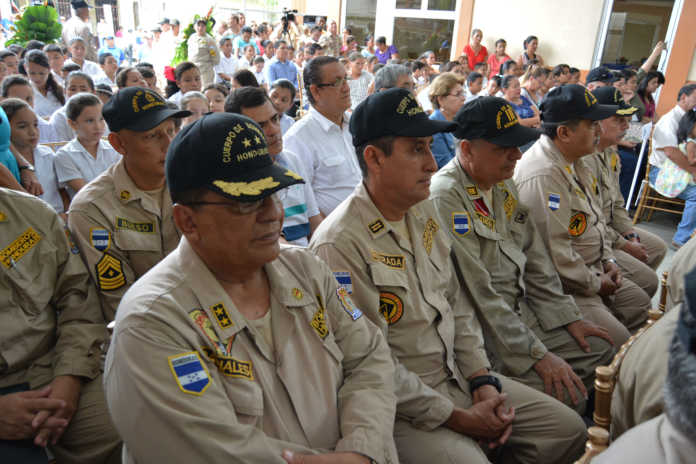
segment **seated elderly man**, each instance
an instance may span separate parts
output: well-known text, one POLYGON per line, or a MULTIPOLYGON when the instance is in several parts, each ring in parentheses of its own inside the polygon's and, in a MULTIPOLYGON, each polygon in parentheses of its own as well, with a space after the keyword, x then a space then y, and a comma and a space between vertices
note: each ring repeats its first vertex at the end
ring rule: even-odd
POLYGON ((389 64, 384 66, 376 72, 373 84, 374 92, 378 92, 392 88, 402 88, 410 91, 414 91, 415 85, 413 79, 411 70, 407 66, 399 64, 389 64))
POLYGON ((571 295, 585 317, 608 331, 614 343, 619 346, 629 338, 630 332, 638 329, 646 319, 651 304, 649 295, 620 271, 613 253, 601 206, 592 192, 594 184, 591 167, 583 159, 595 152, 601 133, 599 121, 616 114, 617 105, 601 105, 591 92, 579 85, 568 84, 551 90, 546 96, 541 107, 544 134, 525 154, 517 165, 514 176, 521 202, 529 207, 529 216, 535 223, 561 280, 565 292, 571 295))
POLYGON ((121 441, 109 418, 103 391, 101 371, 102 347, 107 338, 106 328, 96 291, 78 251, 62 221, 48 204, 33 196, 0 188, 0 300, 2 304, 0 315, 1 338, 0 355, 0 462, 25 464, 48 461, 43 447, 48 446, 58 463, 121 463, 121 441))
POLYGON ((572 297, 564 294, 558 275, 526 206, 519 202, 517 190, 511 179, 516 164, 522 155, 518 147, 538 138, 538 131, 520 125, 515 112, 505 100, 495 97, 482 97, 465 105, 454 118, 460 127, 454 132, 456 156, 432 178, 431 198, 453 243, 454 258, 460 271, 460 284, 471 296, 497 370, 529 386, 555 396, 583 413, 585 409, 585 399, 593 384, 595 366, 609 364, 614 351, 606 330, 584 320, 572 297))
POLYGON ((686 277, 685 302, 678 319, 674 333, 671 337, 664 390, 664 413, 627 431, 603 453, 593 459, 592 464, 646 464, 651 463, 682 464, 693 463, 696 455, 696 386, 693 380, 696 376, 696 270, 692 270, 686 277))
POLYGON ((592 93, 600 104, 619 106, 615 114, 599 122, 602 129, 596 152, 586 158, 594 173, 593 187, 591 192, 597 199, 602 208, 606 226, 607 238, 611 243, 616 260, 624 275, 634 282, 652 297, 658 289, 658 279, 655 271, 662 261, 667 251, 667 246, 660 237, 646 230, 639 230, 633 227, 633 223, 626 210, 619 180, 621 169, 621 162, 616 146, 625 136, 631 117, 638 109, 629 105, 624 101, 620 91, 612 86, 596 88, 592 93))
POLYGON ((394 367, 384 337, 341 289, 326 265, 301 247, 278 245, 282 226, 282 198, 290 186, 303 182, 297 174, 272 162, 261 127, 245 116, 214 112, 184 128, 172 142, 167 155, 166 176, 174 207, 174 219, 183 236, 177 249, 137 281, 125 295, 117 313, 115 330, 105 363, 106 394, 114 422, 124 440, 126 463, 185 462, 323 463, 390 463, 398 461, 392 437, 395 410, 394 367), (321 457, 301 455, 331 453, 321 457))
POLYGON ((346 292, 351 293, 366 316, 380 327, 385 334, 397 363, 396 382, 398 404, 395 435, 400 461, 404 463, 487 463, 488 459, 478 442, 488 450, 502 444, 499 463, 569 463, 581 452, 585 426, 576 413, 551 397, 510 379, 492 374, 483 344, 480 325, 472 305, 460 287, 450 256, 450 241, 428 197, 431 178, 437 167, 429 147, 433 133, 454 130, 456 123, 430 120, 408 90, 390 89, 370 96, 357 107, 351 119, 351 130, 365 180, 346 201, 321 223, 310 243, 310 248, 327 261, 346 292))
MULTIPOLYGON (((651 186, 655 186, 659 173, 665 162, 669 160, 683 170, 696 176, 696 166, 690 164, 688 159, 680 149, 677 136, 677 131, 682 118, 687 112, 696 109, 696 84, 688 84, 679 89, 677 104, 671 110, 661 117, 655 126, 653 132, 652 151, 649 158, 650 168, 649 178, 651 186)), ((684 244, 696 229, 696 185, 690 183, 677 197, 686 201, 680 222, 672 240, 673 247, 678 248, 684 244)))

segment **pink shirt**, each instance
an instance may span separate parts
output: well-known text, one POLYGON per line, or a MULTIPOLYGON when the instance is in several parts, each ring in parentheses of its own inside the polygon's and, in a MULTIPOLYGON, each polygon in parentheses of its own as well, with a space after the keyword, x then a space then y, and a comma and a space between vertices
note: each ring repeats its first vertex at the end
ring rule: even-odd
POLYGON ((488 54, 486 47, 482 45, 478 53, 475 53, 471 46, 467 44, 464 49, 464 53, 467 55, 468 61, 468 65, 470 69, 473 69, 474 65, 480 62, 485 62, 488 54))
POLYGON ((489 74, 489 78, 499 73, 500 67, 504 62, 511 59, 507 54, 503 56, 499 61, 495 53, 489 56, 488 58, 489 74))

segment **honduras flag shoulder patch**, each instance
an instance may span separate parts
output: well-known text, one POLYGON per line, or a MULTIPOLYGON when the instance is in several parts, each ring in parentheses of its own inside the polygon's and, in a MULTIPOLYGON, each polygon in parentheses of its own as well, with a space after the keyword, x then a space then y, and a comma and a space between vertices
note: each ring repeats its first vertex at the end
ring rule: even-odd
POLYGON ((560 205, 560 194, 554 193, 549 193, 548 198, 548 208, 553 211, 555 211, 559 209, 560 205))
POLYGON ((182 392, 198 396, 201 396, 209 386, 211 382, 210 376, 198 353, 194 352, 183 353, 168 357, 169 366, 176 382, 182 392))
POLYGON ((351 275, 349 271, 334 271, 334 275, 340 287, 344 288, 348 294, 352 294, 352 280, 351 275))
POLYGON ((470 218, 468 212, 452 212, 452 227, 454 233, 460 236, 464 236, 468 234, 470 230, 471 225, 470 218))
POLYGON ((103 228, 92 228, 90 231, 90 238, 92 246, 96 249, 101 252, 107 251, 110 247, 110 235, 109 231, 103 228))

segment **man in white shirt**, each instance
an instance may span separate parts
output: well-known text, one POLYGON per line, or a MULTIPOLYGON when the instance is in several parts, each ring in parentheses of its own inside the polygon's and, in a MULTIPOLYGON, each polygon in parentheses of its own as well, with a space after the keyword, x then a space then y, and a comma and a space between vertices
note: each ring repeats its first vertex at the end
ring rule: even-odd
POLYGON ((298 156, 300 162, 303 166, 305 179, 312 187, 321 213, 326 216, 351 194, 362 178, 355 153, 349 128, 349 116, 345 113, 351 106, 350 88, 348 84, 346 70, 335 57, 321 56, 308 61, 303 71, 303 77, 305 92, 310 103, 310 108, 306 116, 293 125, 284 136, 284 145, 298 156))
MULTIPOLYGON (((682 169, 696 176, 696 166, 692 166, 678 147, 677 130, 680 120, 688 111, 692 111, 696 106, 696 84, 687 84, 680 89, 676 106, 662 117, 655 126, 653 134, 652 152, 648 160, 651 166, 649 177, 650 184, 654 186, 659 172, 664 162, 668 158, 682 169)), ((696 228, 696 186, 691 184, 677 197, 686 201, 682 217, 677 230, 673 238, 672 245, 677 249, 687 241, 696 228)))

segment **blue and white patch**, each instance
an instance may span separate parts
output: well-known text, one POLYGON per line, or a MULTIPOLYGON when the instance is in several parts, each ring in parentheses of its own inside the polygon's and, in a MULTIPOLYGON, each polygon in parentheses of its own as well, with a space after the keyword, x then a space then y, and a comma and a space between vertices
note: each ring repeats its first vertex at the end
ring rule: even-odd
POLYGON ((349 271, 334 271, 334 275, 340 287, 344 288, 348 294, 352 294, 352 282, 351 275, 349 271))
POLYGON ((100 228, 93 228, 90 232, 90 238, 92 246, 98 251, 103 252, 110 248, 110 233, 106 229, 100 228))
POLYGON ((560 205, 560 195, 555 193, 550 193, 548 197, 548 207, 550 210, 555 211, 559 209, 560 205))
POLYGON ((470 230, 470 218, 468 212, 456 212, 452 214, 452 222, 453 232, 458 235, 463 236, 467 235, 470 230))
POLYGON ((202 395, 209 386, 211 381, 210 376, 199 355, 197 352, 188 352, 168 357, 168 362, 174 378, 182 392, 198 396, 202 395))

